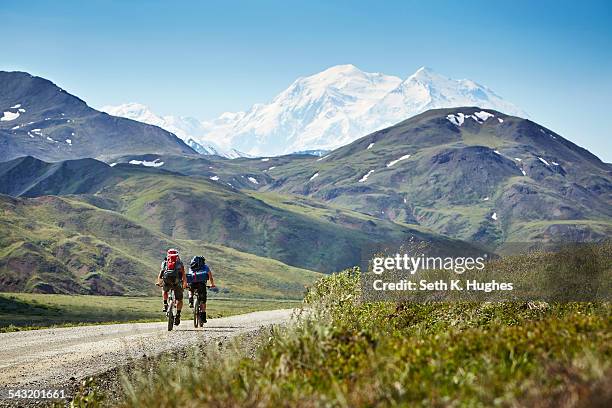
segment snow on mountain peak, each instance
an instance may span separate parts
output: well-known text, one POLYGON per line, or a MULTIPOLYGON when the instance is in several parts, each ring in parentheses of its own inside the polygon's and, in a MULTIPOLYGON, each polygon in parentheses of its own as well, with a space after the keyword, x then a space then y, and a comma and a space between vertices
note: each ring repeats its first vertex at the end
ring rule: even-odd
POLYGON ((154 115, 146 106, 134 103, 102 108, 106 112, 156 125, 172 132, 195 146, 200 145, 203 153, 210 150, 230 157, 243 155, 268 156, 313 150, 332 150, 374 131, 387 127, 430 109, 467 106, 478 106, 482 108, 498 110, 507 114, 525 117, 526 113, 514 105, 504 100, 490 89, 470 80, 455 80, 444 76, 427 67, 422 67, 404 80, 398 77, 381 73, 368 73, 351 64, 335 65, 311 76, 300 77, 268 103, 253 105, 248 111, 233 113, 227 111, 214 120, 205 122, 192 118, 154 115))

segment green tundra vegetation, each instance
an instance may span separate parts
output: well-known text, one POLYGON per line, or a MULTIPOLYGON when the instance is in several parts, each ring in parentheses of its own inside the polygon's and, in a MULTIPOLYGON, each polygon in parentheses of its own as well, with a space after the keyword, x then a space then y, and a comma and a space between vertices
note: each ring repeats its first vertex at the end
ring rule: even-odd
POLYGON ((125 379, 122 406, 189 406, 196 403, 209 406, 331 406, 558 406, 569 401, 575 406, 604 406, 612 397, 612 310, 609 302, 577 302, 561 303, 523 302, 367 303, 361 301, 359 270, 352 269, 319 279, 305 297, 302 308, 293 325, 276 328, 263 334, 255 343, 261 345, 253 352, 253 339, 237 344, 234 351, 218 351, 212 346, 204 353, 197 351, 180 364, 170 360, 160 362, 156 369, 125 379))

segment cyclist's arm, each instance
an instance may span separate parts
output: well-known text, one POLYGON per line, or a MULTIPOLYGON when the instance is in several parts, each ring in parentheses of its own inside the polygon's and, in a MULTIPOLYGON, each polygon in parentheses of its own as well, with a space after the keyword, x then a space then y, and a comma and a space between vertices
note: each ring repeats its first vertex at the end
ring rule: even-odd
POLYGON ((186 274, 185 269, 183 264, 181 262, 181 271, 183 286, 183 288, 186 288, 188 284, 187 283, 186 274))
POLYGON ((213 277, 212 270, 209 266, 209 269, 208 274, 210 282, 211 286, 210 284, 211 287, 215 287, 214 279, 213 277))
POLYGON ((164 262, 162 262, 161 266, 160 271, 157 278, 157 283, 161 283, 163 275, 164 267, 164 262))

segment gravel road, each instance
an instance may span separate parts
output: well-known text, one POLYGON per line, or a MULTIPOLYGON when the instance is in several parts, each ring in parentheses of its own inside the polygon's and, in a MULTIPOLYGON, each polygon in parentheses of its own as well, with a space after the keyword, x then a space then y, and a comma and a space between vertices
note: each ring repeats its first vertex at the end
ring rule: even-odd
POLYGON ((123 365, 134 359, 154 356, 200 343, 222 338, 228 338, 257 330, 264 326, 288 322, 291 318, 292 310, 263 311, 223 318, 210 319, 203 329, 194 329, 192 320, 185 320, 171 332, 167 332, 166 323, 140 323, 88 326, 7 333, 0 334, 0 387, 34 388, 60 386, 67 382, 102 373, 123 365))

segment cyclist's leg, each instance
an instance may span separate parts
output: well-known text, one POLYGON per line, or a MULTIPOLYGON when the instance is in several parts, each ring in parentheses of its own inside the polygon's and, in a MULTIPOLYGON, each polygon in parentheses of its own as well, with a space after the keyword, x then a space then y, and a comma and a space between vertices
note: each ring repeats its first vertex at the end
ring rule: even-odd
POLYGON ((167 311, 168 303, 168 294, 169 288, 164 284, 162 289, 163 307, 163 311, 165 312, 167 311))
POLYGON ((200 300, 201 305, 202 317, 203 322, 207 322, 206 310, 207 302, 207 291, 206 284, 201 284, 201 285, 198 289, 198 296, 200 300))
POLYGON ((177 302, 177 311, 181 311, 183 304, 183 289, 180 283, 174 288, 175 298, 177 302))
POLYGON ((182 305, 183 307, 183 289, 181 284, 177 284, 174 288, 174 295, 176 302, 176 310, 177 310, 175 318, 175 325, 179 325, 180 324, 182 305))
POLYGON ((200 302, 202 306, 202 311, 206 312, 207 298, 207 289, 205 284, 201 284, 199 288, 198 289, 198 296, 200 300, 200 302))

